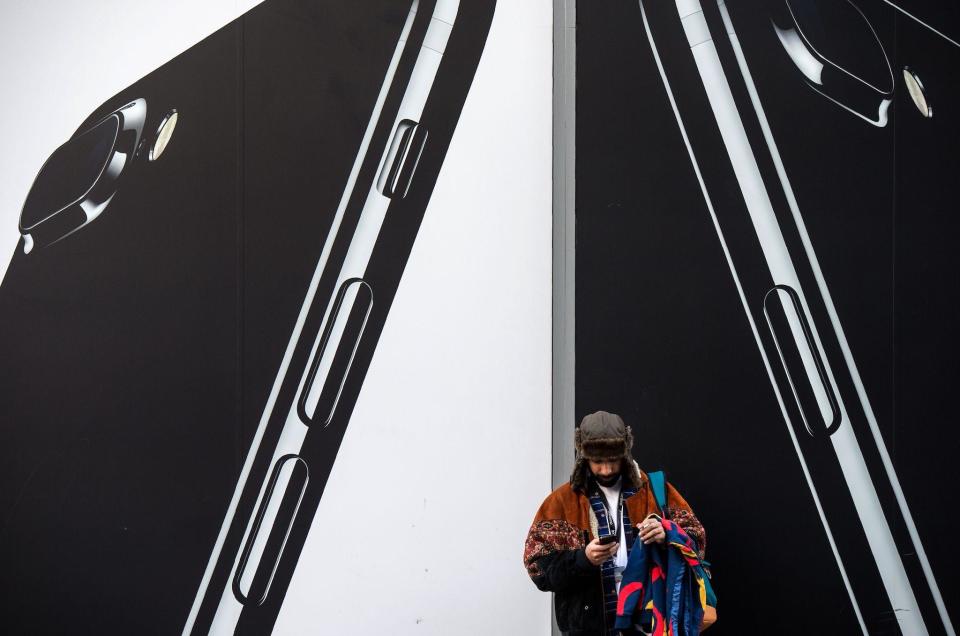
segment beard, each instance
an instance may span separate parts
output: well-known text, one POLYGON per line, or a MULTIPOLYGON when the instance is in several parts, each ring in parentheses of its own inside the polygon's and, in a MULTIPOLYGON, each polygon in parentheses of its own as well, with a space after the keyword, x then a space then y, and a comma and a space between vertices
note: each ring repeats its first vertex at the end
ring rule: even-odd
POLYGON ((606 487, 610 487, 616 484, 621 477, 621 475, 618 471, 618 473, 608 476, 603 476, 593 475, 595 480, 602 486, 606 487))

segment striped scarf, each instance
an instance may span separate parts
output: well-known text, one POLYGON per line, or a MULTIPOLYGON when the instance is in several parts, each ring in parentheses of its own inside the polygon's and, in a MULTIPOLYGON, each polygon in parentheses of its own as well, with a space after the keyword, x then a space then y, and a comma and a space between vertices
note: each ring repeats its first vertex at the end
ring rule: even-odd
MULTIPOLYGON (((601 571, 605 633, 609 636, 614 636, 620 632, 614 628, 617 613, 618 597, 615 578, 615 566, 612 558, 604 562, 601 566, 601 571)), ((611 533, 605 498, 596 481, 590 479, 589 501, 598 523, 598 536, 605 536, 611 533)), ((624 530, 624 539, 627 543, 628 556, 632 549, 636 534, 636 530, 631 523, 626 505, 622 505, 622 519, 616 520, 624 530)), ((635 489, 629 488, 623 488, 621 492, 622 501, 626 501, 631 496, 635 494, 635 489)), ((616 510, 610 512, 616 515, 616 510)))

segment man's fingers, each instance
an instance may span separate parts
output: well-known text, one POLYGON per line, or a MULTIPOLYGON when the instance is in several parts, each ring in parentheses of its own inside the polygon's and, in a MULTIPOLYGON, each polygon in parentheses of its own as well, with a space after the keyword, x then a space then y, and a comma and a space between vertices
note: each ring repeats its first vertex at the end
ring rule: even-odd
POLYGON ((589 560, 595 565, 599 565, 614 555, 619 547, 618 543, 604 545, 595 539, 589 543, 585 549, 589 560))
POLYGON ((665 533, 662 526, 654 521, 646 520, 640 525, 640 537, 644 544, 649 544, 660 539, 665 533))
POLYGON ((663 529, 661 524, 654 521, 647 520, 640 524, 640 532, 641 536, 647 536, 651 534, 656 534, 663 529))

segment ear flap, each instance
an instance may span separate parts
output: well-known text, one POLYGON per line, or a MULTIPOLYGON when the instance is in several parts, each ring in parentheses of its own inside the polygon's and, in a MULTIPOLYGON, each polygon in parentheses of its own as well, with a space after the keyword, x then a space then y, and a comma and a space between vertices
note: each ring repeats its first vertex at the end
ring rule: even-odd
POLYGON ((583 491, 586 483, 586 474, 587 470, 585 462, 583 459, 578 457, 576 461, 569 480, 572 488, 575 492, 583 491))
POLYGON ((633 488, 637 489, 641 488, 644 482, 644 479, 640 470, 636 462, 632 459, 627 459, 625 469, 625 477, 631 484, 633 488))

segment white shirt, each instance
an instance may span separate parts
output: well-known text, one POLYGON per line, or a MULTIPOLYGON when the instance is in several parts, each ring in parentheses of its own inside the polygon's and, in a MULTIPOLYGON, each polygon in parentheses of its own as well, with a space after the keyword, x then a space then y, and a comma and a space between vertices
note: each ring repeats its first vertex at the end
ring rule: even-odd
MULTIPOLYGON (((617 552, 613 560, 615 568, 614 575, 618 593, 623 571, 628 561, 627 544, 624 535, 624 527, 622 510, 621 509, 619 519, 616 519, 619 547, 617 552)), ((613 516, 617 515, 622 482, 622 477, 616 483, 609 487, 598 484, 604 495, 606 501, 608 514, 613 516)))

